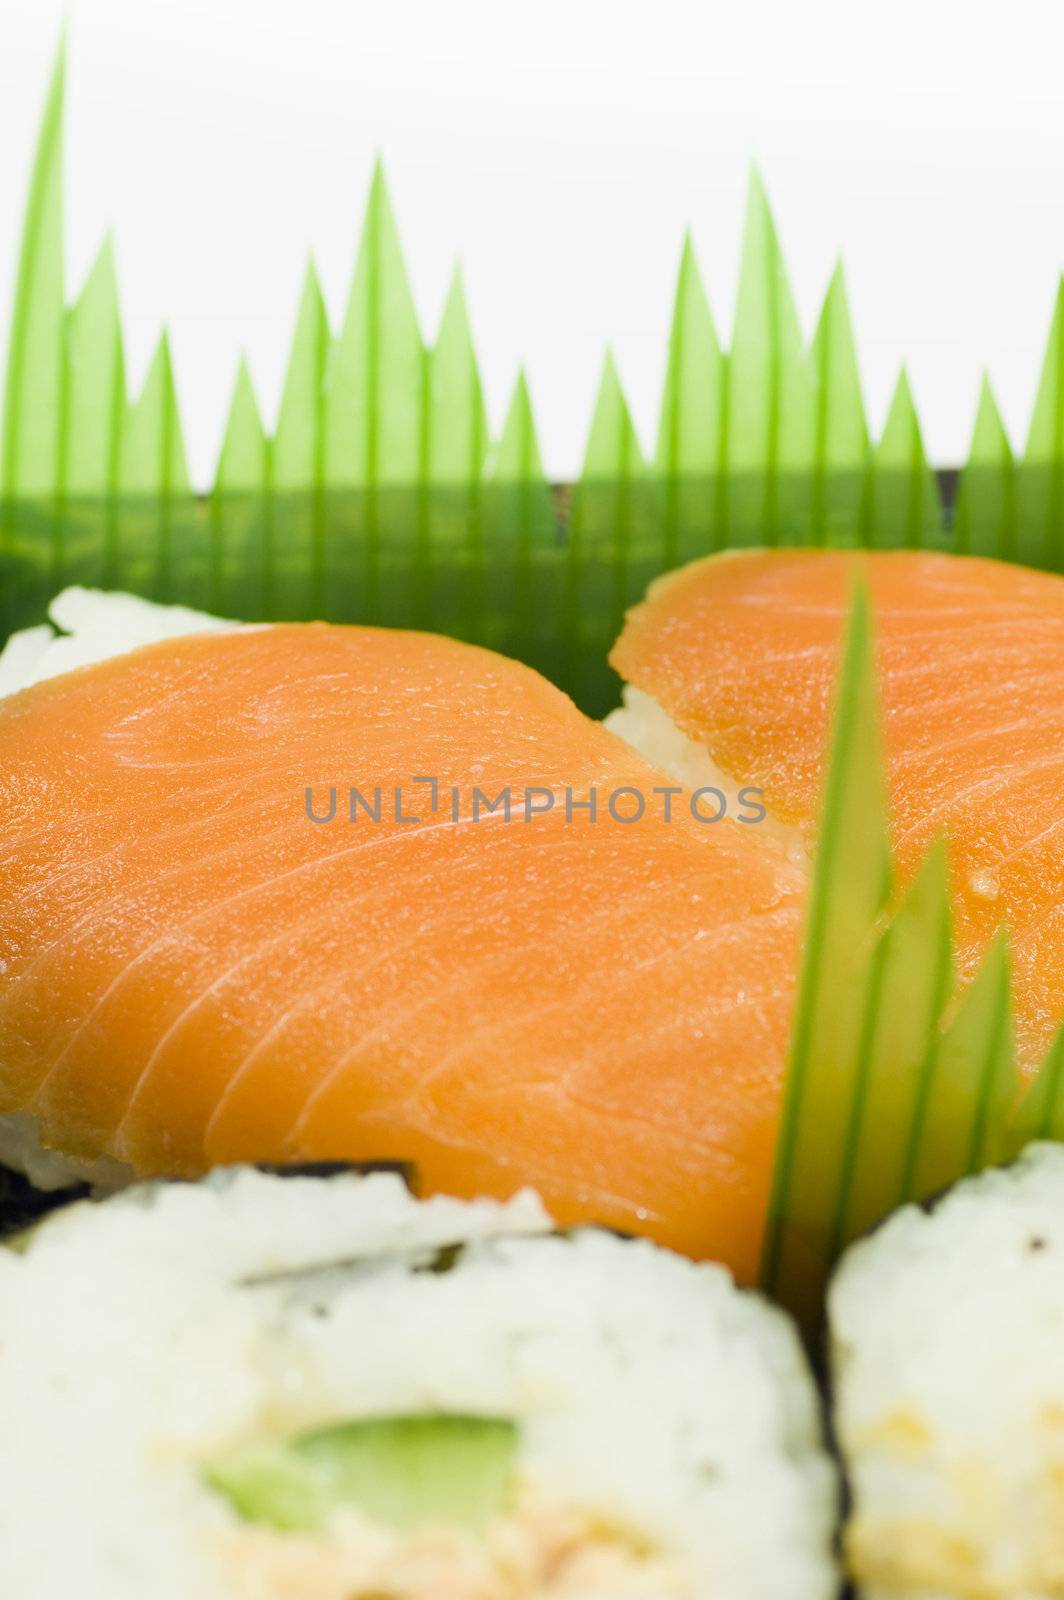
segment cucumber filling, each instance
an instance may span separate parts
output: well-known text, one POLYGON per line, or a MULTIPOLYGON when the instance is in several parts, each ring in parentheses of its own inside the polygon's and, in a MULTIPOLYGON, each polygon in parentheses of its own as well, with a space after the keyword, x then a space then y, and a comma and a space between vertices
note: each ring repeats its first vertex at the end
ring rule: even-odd
POLYGON ((279 1445, 236 1450, 209 1463, 203 1478, 238 1514, 242 1525, 224 1538, 234 1594, 240 1600, 484 1600, 696 1600, 683 1570, 638 1533, 575 1506, 545 1496, 519 1474, 517 1426, 507 1419, 456 1414, 398 1416, 352 1421, 297 1436, 279 1445))
POLYGON ((300 1435, 280 1446, 240 1450, 207 1466, 207 1484, 225 1496, 244 1520, 283 1531, 308 1532, 323 1528, 335 1511, 353 1506, 375 1523, 405 1531, 430 1522, 477 1531, 505 1511, 514 1481, 518 1439, 516 1425, 505 1419, 450 1414, 402 1416, 354 1421, 300 1435))

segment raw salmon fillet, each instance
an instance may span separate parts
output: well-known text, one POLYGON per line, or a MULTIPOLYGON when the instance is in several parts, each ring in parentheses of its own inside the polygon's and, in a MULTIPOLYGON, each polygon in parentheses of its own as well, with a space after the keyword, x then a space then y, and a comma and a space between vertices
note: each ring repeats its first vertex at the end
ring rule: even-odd
POLYGON ((238 630, 156 643, 21 691, 0 704, 0 1113, 37 1116, 45 1143, 80 1158, 113 1157, 142 1174, 194 1175, 219 1162, 389 1159, 414 1162, 422 1191, 502 1195, 533 1184, 562 1223, 592 1218, 728 1264, 749 1281, 757 1268, 793 996, 805 874, 749 826, 697 824, 678 802, 667 824, 658 803, 632 824, 603 815, 604 795, 622 784, 649 791, 666 780, 533 671, 485 651, 428 635, 312 624, 238 630), (491 798, 512 785, 516 812, 531 785, 557 793, 555 809, 532 819, 470 813, 472 785, 491 798), (348 790, 382 791, 382 820, 348 820, 348 790), (600 793, 598 820, 562 805, 564 787, 600 793), (338 815, 326 824, 307 819, 306 790, 322 816, 335 786, 338 815), (450 785, 460 788, 460 823, 451 821, 450 785), (439 779, 438 812, 428 787, 417 776, 439 779))
POLYGON ((658 581, 631 614, 610 659, 623 678, 647 695, 733 779, 763 787, 767 807, 780 819, 812 834, 819 798, 832 694, 847 611, 857 575, 866 579, 874 606, 895 849, 903 877, 909 875, 936 833, 945 830, 951 850, 954 917, 961 972, 970 974, 999 923, 1011 926, 1019 1040, 1024 1066, 1035 1066, 1064 1010, 1064 579, 1009 564, 939 554, 798 551, 731 554, 701 560, 658 581))

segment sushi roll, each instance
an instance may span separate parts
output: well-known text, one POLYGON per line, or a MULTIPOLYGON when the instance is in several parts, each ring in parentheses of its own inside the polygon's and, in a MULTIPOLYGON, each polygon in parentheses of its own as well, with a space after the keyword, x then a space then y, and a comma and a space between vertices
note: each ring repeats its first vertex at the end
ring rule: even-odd
POLYGON ((195 1184, 155 1184, 61 1210, 0 1257, 0 1595, 39 1600, 501 1600, 828 1600, 837 1587, 832 1551, 836 1482, 821 1442, 817 1398, 796 1336, 783 1314, 735 1286, 724 1271, 594 1229, 558 1235, 530 1193, 505 1204, 414 1199, 396 1175, 279 1176, 232 1168, 195 1184))
POLYGON ((855 580, 865 581, 873 604, 895 855, 901 877, 910 875, 938 834, 948 834, 958 968, 970 976, 1000 925, 1010 924, 1020 1065, 1031 1070, 1044 1055, 1064 1008, 1064 852, 1060 844, 1064 787, 1064 578, 981 558, 932 553, 792 550, 736 552, 703 559, 658 580, 629 616, 610 660, 626 684, 623 705, 607 724, 680 782, 714 784, 733 795, 753 787, 767 815, 758 836, 775 837, 794 860, 808 859, 814 838, 840 648, 855 580))
POLYGON ((1015 1165, 964 1181, 929 1211, 908 1206, 845 1255, 830 1292, 829 1310, 836 1431, 854 1499, 844 1541, 849 1570, 865 1600, 1047 1600, 1064 1592, 1064 1148, 1033 1144, 1015 1165))
POLYGON ((693 817, 681 790, 532 670, 488 651, 427 634, 318 624, 241 627, 116 596, 67 593, 52 610, 64 632, 16 639, 0 710, 0 1159, 53 1186, 81 1180, 103 1190, 143 1177, 197 1177, 218 1164, 398 1160, 415 1165, 422 1192, 503 1197, 533 1186, 560 1223, 601 1222, 728 1265, 746 1282, 757 1275, 789 1036, 806 881, 804 873, 733 818, 711 827, 693 817))

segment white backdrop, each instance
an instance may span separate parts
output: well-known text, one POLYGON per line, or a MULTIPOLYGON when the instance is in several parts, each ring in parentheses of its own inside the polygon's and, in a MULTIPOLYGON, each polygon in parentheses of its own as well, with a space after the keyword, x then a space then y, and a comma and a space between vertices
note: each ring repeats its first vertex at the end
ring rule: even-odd
POLYGON ((114 225, 133 380, 139 382, 162 320, 169 321, 195 477, 209 477, 239 349, 247 349, 268 417, 273 414, 308 250, 317 254, 334 323, 343 308, 373 154, 383 151, 418 302, 427 330, 434 329, 454 258, 463 262, 493 423, 499 423, 518 362, 527 363, 549 469, 564 476, 577 468, 605 345, 612 341, 645 444, 652 440, 681 230, 690 222, 722 334, 730 328, 746 175, 751 158, 760 162, 781 230, 805 327, 810 330, 836 251, 845 257, 872 422, 881 422, 900 360, 907 359, 932 458, 946 464, 964 455, 981 365, 988 365, 1015 440, 1025 433, 1064 246, 1064 11, 1058 0, 980 7, 967 0, 760 0, 297 0, 0 0, 0 343, 5 339, 15 251, 39 110, 63 15, 69 15, 67 279, 78 285, 107 226, 114 225))

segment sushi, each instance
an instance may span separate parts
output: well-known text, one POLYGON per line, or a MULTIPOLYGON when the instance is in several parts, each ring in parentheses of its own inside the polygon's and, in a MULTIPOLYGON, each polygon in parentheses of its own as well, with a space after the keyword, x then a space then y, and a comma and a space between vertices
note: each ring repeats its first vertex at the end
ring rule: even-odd
POLYGON ((58 1211, 14 1250, 0 1250, 0 1594, 36 1600, 381 1600, 830 1600, 837 1584, 832 1542, 836 1512, 836 1476, 822 1443, 817 1397, 797 1336, 783 1314, 734 1286, 725 1271, 591 1229, 557 1236, 535 1197, 522 1194, 506 1205, 413 1199, 395 1175, 276 1176, 231 1169, 200 1183, 151 1185, 58 1211))
POLYGON ((1064 578, 988 560, 926 553, 806 551, 732 553, 705 559, 660 579, 630 615, 610 659, 629 687, 608 725, 681 781, 756 786, 784 847, 799 861, 812 843, 840 643, 856 578, 866 581, 874 607, 896 859, 902 878, 909 876, 936 834, 945 831, 950 847, 953 911, 959 970, 971 975, 997 927, 1008 923, 1015 974, 1016 1023, 1021 1064, 1030 1070, 1041 1059, 1064 1009, 1064 578))
POLYGON ((413 1166, 420 1192, 504 1197, 532 1185, 561 1224, 595 1220, 728 1265, 746 1282, 757 1274, 788 1040, 807 874, 752 823, 702 807, 533 671, 490 652, 431 635, 330 625, 224 626, 128 599, 73 592, 54 611, 66 634, 22 636, 0 708, 0 1158, 53 1185, 79 1179, 108 1190, 136 1177, 195 1176, 225 1163, 396 1160, 413 1166))
POLYGON ((835 1429, 854 1498, 845 1538, 847 1565, 866 1600, 992 1600, 1048 1600, 1064 1586, 1064 1148, 1033 1144, 1016 1164, 965 1180, 929 1212, 908 1206, 844 1256, 829 1296, 835 1429))

